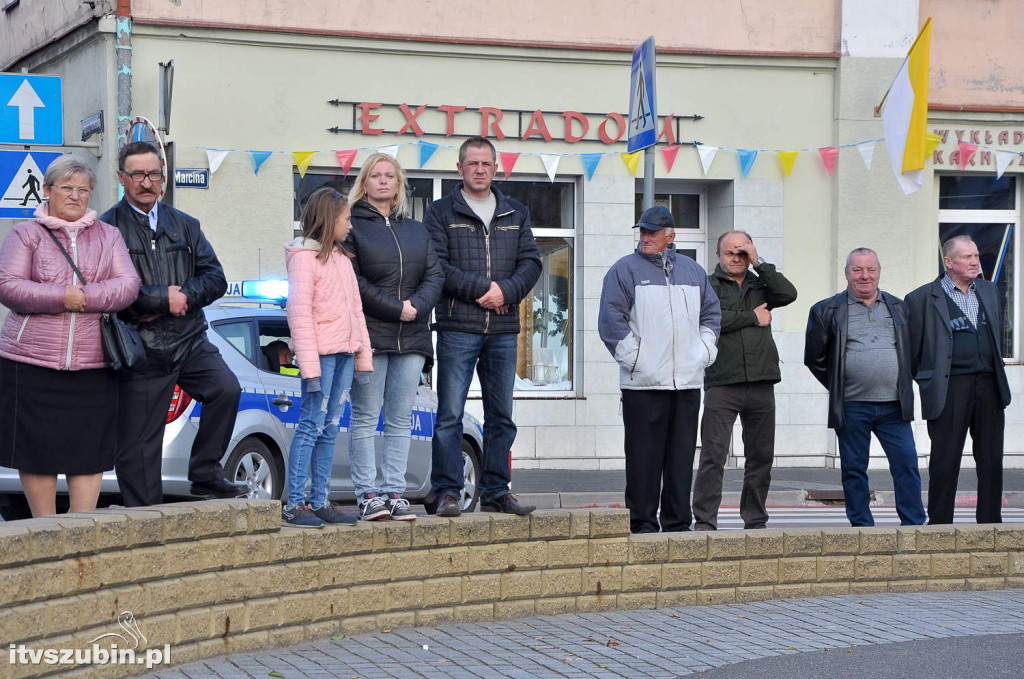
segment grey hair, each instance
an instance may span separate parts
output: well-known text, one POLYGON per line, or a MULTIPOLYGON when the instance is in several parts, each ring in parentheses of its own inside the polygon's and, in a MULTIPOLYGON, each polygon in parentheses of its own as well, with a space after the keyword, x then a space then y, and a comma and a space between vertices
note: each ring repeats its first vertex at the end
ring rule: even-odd
POLYGON ((853 250, 847 255, 845 269, 850 269, 853 255, 874 255, 880 267, 880 260, 876 252, 869 248, 861 247, 853 250))
POLYGON ((70 154, 66 154, 55 160, 50 164, 45 174, 43 182, 45 186, 54 186, 57 182, 65 181, 77 174, 84 174, 88 179, 90 189, 95 188, 96 178, 96 173, 90 166, 80 159, 70 154))
POLYGON ((971 236, 964 234, 952 237, 944 242, 942 246, 943 257, 951 257, 954 251, 959 244, 974 244, 975 242, 971 236))

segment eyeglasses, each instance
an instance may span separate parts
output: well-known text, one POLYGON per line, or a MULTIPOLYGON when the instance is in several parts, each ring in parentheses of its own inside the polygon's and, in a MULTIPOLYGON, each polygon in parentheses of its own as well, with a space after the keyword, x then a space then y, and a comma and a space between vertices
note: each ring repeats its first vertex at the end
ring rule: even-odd
POLYGON ((59 194, 66 197, 73 194, 77 196, 87 197, 91 195, 93 189, 89 188, 78 188, 68 185, 62 185, 54 187, 59 194))
POLYGON ((148 178, 151 182, 156 183, 162 181, 164 177, 163 173, 158 171, 148 172, 149 173, 138 171, 129 173, 121 172, 122 175, 130 178, 133 182, 140 183, 148 178))

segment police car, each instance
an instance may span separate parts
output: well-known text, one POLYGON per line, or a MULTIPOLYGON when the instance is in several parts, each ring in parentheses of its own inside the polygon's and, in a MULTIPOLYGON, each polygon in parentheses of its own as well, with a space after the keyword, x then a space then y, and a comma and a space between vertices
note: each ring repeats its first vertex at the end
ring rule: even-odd
MULTIPOLYGON (((297 425, 301 401, 300 380, 295 369, 282 365, 272 343, 291 339, 286 312, 280 303, 287 297, 287 281, 243 281, 228 292, 239 296, 224 298, 204 310, 209 324, 208 336, 237 377, 243 390, 229 450, 222 461, 229 479, 249 485, 248 497, 263 499, 280 498, 284 489, 288 452, 297 425)), ((189 497, 188 461, 202 411, 201 405, 176 386, 168 411, 164 438, 162 469, 165 496, 169 499, 189 497)), ((430 481, 431 445, 438 397, 421 381, 412 414, 412 436, 406 476, 406 498, 433 506, 430 481)), ((481 471, 482 429, 478 420, 467 413, 464 418, 462 452, 465 484, 462 496, 462 511, 471 511, 479 500, 477 484, 481 471)), ((330 488, 331 500, 354 500, 348 449, 348 433, 351 411, 346 403, 336 444, 330 488)), ((25 518, 29 515, 16 470, 0 467, 0 513, 6 519, 25 518)), ((101 492, 108 495, 119 492, 113 471, 104 474, 101 492)), ((378 422, 377 463, 380 468, 383 420, 378 422)), ((59 477, 58 506, 66 497, 65 478, 59 477)))

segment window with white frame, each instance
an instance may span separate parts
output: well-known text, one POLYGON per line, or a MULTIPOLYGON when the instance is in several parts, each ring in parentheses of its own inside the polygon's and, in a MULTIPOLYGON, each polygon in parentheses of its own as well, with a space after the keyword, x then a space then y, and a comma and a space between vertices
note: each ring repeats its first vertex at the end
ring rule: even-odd
MULTIPOLYGON (((1017 232, 1021 224, 1021 183, 1019 177, 1004 175, 1000 178, 987 175, 944 175, 939 177, 939 244, 957 235, 970 235, 978 246, 982 269, 982 277, 995 283, 1001 296, 1004 328, 1003 347, 1004 359, 1019 359, 1019 334, 1016 328, 1016 301, 1019 297, 1019 282, 1015 266, 1020 252, 1017 232)), ((939 274, 944 272, 940 246, 939 257, 939 274)))
MULTIPOLYGON (((542 274, 533 291, 518 305, 522 329, 519 339, 515 388, 519 395, 570 395, 574 392, 575 274, 575 248, 576 182, 572 180, 545 180, 518 179, 495 181, 494 185, 507 197, 522 203, 528 208, 542 263, 542 274)), ((462 181, 456 176, 423 176, 418 173, 407 173, 413 217, 421 221, 430 202, 449 194, 462 181)), ((342 192, 349 190, 356 174, 355 169, 347 178, 338 174, 318 173, 312 168, 303 179, 294 173, 294 213, 297 227, 302 205, 311 193, 321 186, 331 186, 342 192)), ((470 391, 479 393, 476 376, 470 391)))
MULTIPOLYGON (((707 254, 707 238, 704 187, 679 182, 656 182, 655 186, 654 205, 667 208, 671 212, 676 226, 674 244, 677 252, 688 256, 704 266, 707 254)), ((635 196, 635 223, 638 223, 643 210, 642 184, 638 183, 638 191, 635 196)))

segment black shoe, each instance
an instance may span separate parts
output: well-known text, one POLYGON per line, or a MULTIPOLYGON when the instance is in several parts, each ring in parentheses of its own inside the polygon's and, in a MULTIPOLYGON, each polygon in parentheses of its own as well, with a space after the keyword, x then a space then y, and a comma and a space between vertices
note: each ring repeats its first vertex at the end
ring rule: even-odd
POLYGON ((244 483, 233 483, 222 477, 222 478, 211 481, 192 482, 190 492, 193 496, 224 498, 235 498, 247 495, 250 491, 249 485, 244 483))
POLYGON ((436 515, 442 517, 458 517, 461 513, 460 499, 458 495, 451 493, 445 493, 441 498, 437 506, 436 515))
POLYGON ((512 514, 522 516, 528 515, 537 508, 534 506, 520 504, 515 496, 510 493, 507 493, 491 501, 481 503, 481 511, 486 512, 496 512, 512 514))

